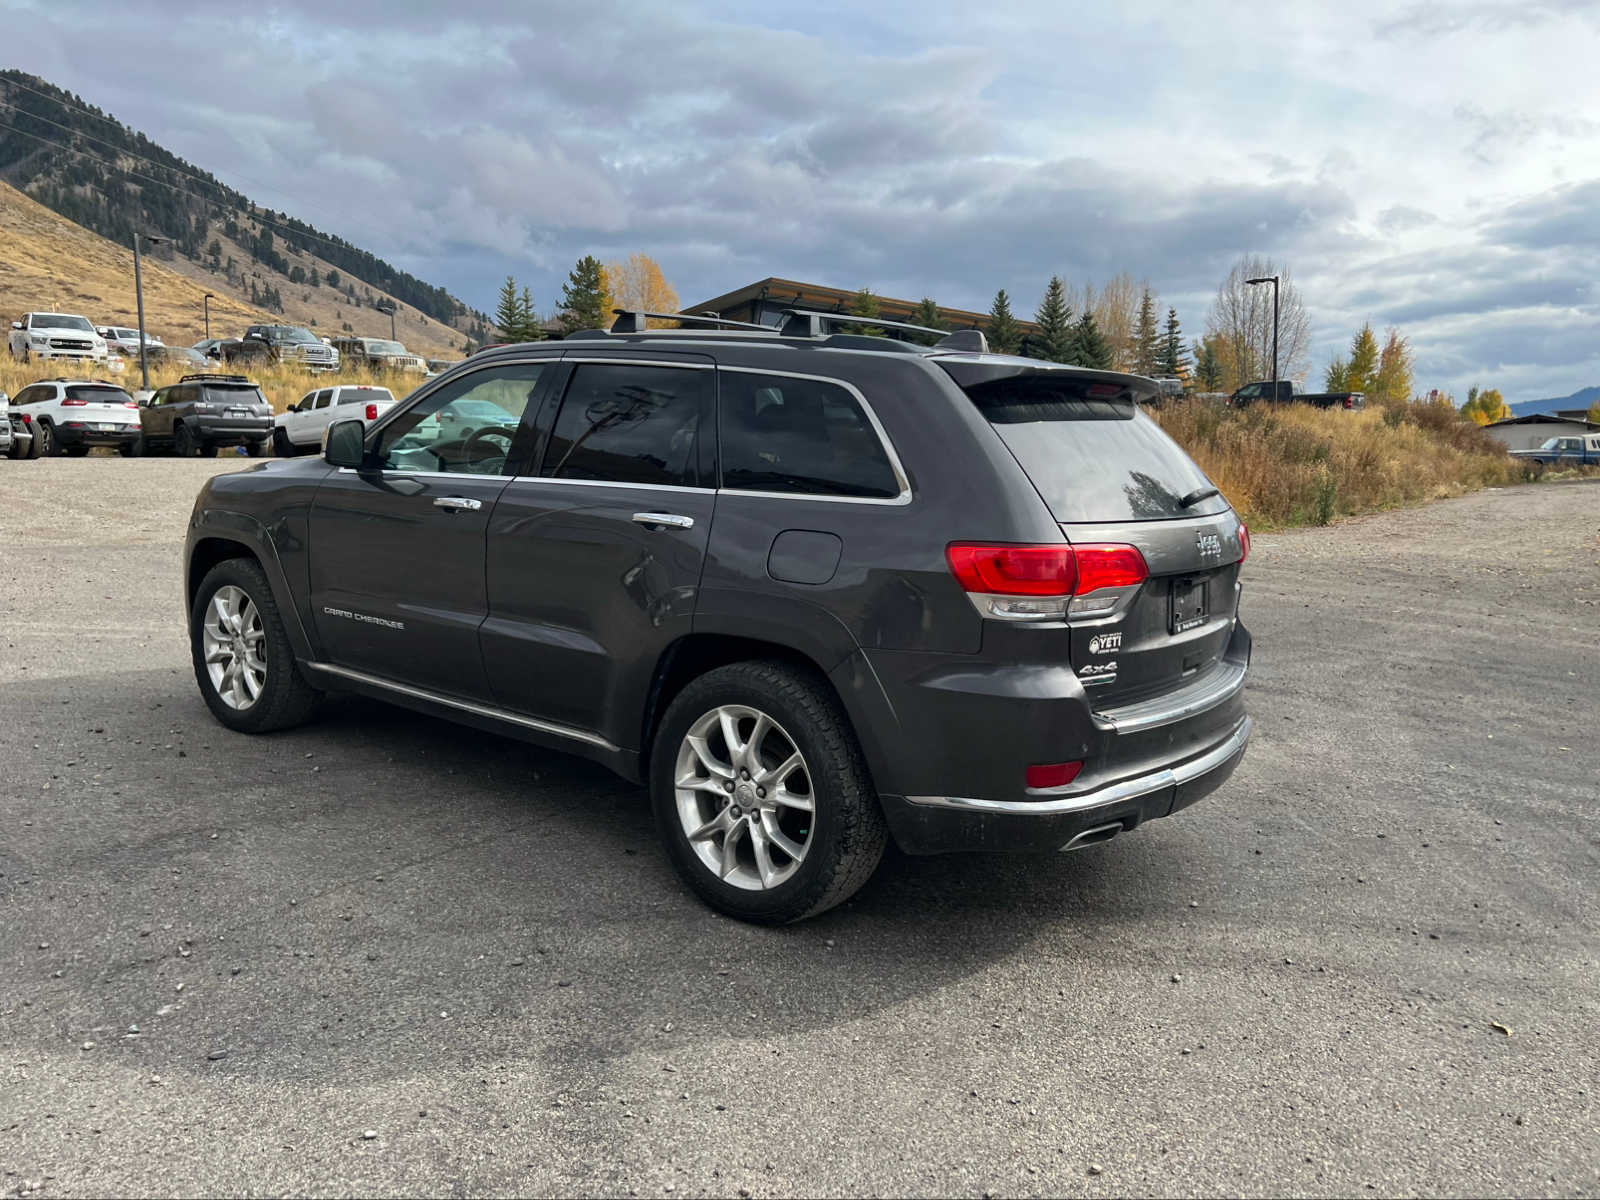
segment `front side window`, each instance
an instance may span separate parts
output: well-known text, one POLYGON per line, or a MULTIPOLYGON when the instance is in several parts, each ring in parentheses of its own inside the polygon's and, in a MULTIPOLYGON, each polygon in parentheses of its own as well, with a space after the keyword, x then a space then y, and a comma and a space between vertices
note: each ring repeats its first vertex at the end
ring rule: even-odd
POLYGON ((544 476, 634 484, 700 486, 697 465, 697 444, 701 411, 710 394, 711 371, 637 364, 585 364, 577 366, 566 392, 544 458, 544 476))
POLYGON ((383 429, 376 452, 381 470, 503 475, 513 440, 547 364, 521 363, 486 369, 460 378, 435 391, 383 429))
POLYGON ((722 486, 728 489, 865 498, 890 499, 900 495, 900 485, 882 442, 856 397, 839 384, 784 376, 724 371, 720 380, 720 451, 722 486))

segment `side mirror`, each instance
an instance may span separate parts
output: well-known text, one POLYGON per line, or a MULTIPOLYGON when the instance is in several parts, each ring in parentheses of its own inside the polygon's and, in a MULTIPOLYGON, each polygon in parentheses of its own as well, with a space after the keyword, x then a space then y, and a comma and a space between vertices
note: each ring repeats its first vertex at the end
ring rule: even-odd
POLYGON ((347 419, 331 423, 325 432, 323 444, 323 456, 329 466, 359 469, 364 462, 364 440, 366 429, 364 422, 359 419, 347 419))
POLYGON ((11 328, 15 330, 20 330, 24 327, 21 321, 13 321, 11 324, 11 328))

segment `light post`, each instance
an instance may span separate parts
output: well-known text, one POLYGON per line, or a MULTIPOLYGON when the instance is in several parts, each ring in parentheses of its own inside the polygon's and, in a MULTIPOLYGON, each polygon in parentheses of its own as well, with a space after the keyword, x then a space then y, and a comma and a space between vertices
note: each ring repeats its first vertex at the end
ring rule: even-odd
POLYGON ((396 326, 395 322, 396 306, 393 301, 385 300, 379 303, 376 307, 379 312, 387 313, 391 319, 391 340, 397 340, 396 326))
POLYGON ((205 316, 205 339, 210 340, 209 311, 209 300, 214 298, 214 294, 207 292, 203 298, 203 304, 205 316))
POLYGON ((143 390, 149 391, 144 309, 142 294, 142 276, 140 246, 141 237, 148 243, 153 245, 167 242, 167 238, 158 235, 144 234, 135 231, 132 236, 135 265, 136 295, 140 345, 140 359, 143 390))
POLYGON ((1271 282, 1273 289, 1272 370, 1272 401, 1276 404, 1280 399, 1278 392, 1278 347, 1279 325, 1279 276, 1274 276, 1248 279, 1246 284, 1257 285, 1271 282))

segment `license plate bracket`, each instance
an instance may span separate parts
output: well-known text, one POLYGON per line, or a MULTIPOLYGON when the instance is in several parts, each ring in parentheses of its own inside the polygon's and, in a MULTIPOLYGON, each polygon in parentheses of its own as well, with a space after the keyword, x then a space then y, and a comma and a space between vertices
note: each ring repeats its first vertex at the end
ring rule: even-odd
POLYGON ((1209 612, 1207 580, 1190 578, 1174 580, 1171 586, 1169 628, 1171 633, 1178 634, 1204 624, 1209 612))

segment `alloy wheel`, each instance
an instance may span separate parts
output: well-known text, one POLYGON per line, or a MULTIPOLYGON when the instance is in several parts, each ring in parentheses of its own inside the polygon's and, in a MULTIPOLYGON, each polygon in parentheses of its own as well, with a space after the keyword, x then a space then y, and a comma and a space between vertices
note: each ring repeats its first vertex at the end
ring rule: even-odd
POLYGON ((267 676, 265 632, 259 610, 246 592, 235 585, 225 585, 217 590, 207 607, 202 626, 204 660, 210 681, 220 699, 231 708, 243 711, 255 704, 264 689, 267 676))
POLYGON ((757 709, 742 705, 721 705, 704 714, 691 725, 680 745, 674 772, 676 808, 684 834, 698 860, 723 882, 745 890, 767 890, 782 885, 800 868, 812 841, 815 804, 811 773, 796 743, 776 721, 757 709))

